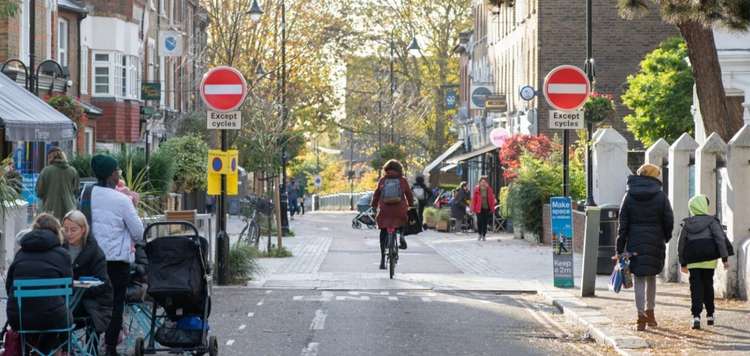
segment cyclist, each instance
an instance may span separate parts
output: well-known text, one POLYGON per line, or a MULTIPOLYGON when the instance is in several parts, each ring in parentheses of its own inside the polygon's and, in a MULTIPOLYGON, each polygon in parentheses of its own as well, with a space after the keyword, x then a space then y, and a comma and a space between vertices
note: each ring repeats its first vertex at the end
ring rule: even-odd
MULTIPOLYGON (((408 182, 403 175, 403 165, 397 160, 392 159, 386 162, 383 168, 383 177, 379 180, 377 188, 373 195, 372 203, 372 207, 377 210, 376 220, 380 231, 380 248, 381 254, 380 269, 386 269, 385 264, 385 250, 387 246, 388 228, 400 228, 407 224, 408 219, 407 216, 408 210, 413 204, 414 198, 408 182)), ((399 249, 406 249, 407 245, 403 235, 400 235, 399 249)))

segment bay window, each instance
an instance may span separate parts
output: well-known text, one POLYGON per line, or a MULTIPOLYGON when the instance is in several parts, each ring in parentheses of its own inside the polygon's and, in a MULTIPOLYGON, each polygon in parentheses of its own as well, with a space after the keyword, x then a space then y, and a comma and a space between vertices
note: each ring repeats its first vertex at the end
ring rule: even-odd
POLYGON ((140 58, 137 56, 131 56, 118 53, 99 52, 94 55, 95 85, 94 96, 104 96, 128 99, 139 99, 140 91, 140 77, 139 64, 140 58))
POLYGON ((111 74, 110 67, 110 54, 100 53, 95 53, 93 62, 94 72, 94 96, 112 96, 110 74, 111 74))

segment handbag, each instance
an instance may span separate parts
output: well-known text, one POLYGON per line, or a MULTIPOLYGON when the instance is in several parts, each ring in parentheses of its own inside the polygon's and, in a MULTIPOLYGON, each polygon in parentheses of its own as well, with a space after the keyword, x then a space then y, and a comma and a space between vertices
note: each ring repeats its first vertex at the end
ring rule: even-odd
POLYGON ((20 334, 13 330, 6 324, 5 328, 3 330, 4 337, 3 338, 4 342, 2 352, 0 352, 1 356, 21 356, 21 341, 20 334))
POLYGON ((409 209, 407 213, 407 224, 403 230, 404 236, 413 235, 421 233, 423 229, 422 224, 420 220, 416 209, 409 209))

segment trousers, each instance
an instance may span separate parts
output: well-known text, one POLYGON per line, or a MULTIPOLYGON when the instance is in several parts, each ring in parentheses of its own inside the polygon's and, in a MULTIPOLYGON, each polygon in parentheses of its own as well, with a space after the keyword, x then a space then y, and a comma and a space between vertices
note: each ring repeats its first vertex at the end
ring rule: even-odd
POLYGON ((107 261, 107 272, 113 287, 113 307, 111 320, 108 328, 105 334, 105 342, 108 347, 117 347, 119 335, 122 328, 124 306, 126 297, 127 288, 129 281, 130 266, 129 263, 120 261, 107 261))
POLYGON ((656 276, 634 276, 634 284, 635 302, 637 310, 639 314, 644 314, 646 310, 653 310, 655 306, 656 288, 656 276))
POLYGON ((714 269, 703 269, 695 268, 689 270, 690 277, 689 278, 691 297, 691 310, 693 317, 700 317, 704 304, 708 316, 713 316, 715 311, 714 298, 713 278, 714 274, 714 269))
POLYGON ((486 236, 488 229, 488 225, 492 219, 492 215, 490 211, 484 209, 479 213, 477 215, 477 231, 480 236, 486 236))

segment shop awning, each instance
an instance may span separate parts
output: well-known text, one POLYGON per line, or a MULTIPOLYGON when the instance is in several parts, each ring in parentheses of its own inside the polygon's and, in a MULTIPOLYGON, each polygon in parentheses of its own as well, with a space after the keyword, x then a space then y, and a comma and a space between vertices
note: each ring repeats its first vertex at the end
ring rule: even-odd
POLYGON ((450 158, 446 163, 453 164, 473 158, 486 153, 499 150, 496 146, 492 145, 488 145, 473 151, 460 155, 450 158))
POLYGON ((450 164, 441 168, 440 171, 444 173, 452 170, 456 168, 457 166, 457 164, 450 164))
POLYGON ((433 170, 445 161, 449 157, 453 154, 460 148, 463 146, 463 141, 459 140, 451 146, 433 161, 424 168, 423 173, 425 175, 429 175, 432 170, 433 170))
POLYGON ((6 141, 26 141, 30 142, 39 141, 58 141, 73 140, 75 136, 76 126, 70 119, 24 88, 16 83, 5 75, 0 75, 0 125, 4 128, 6 141))

